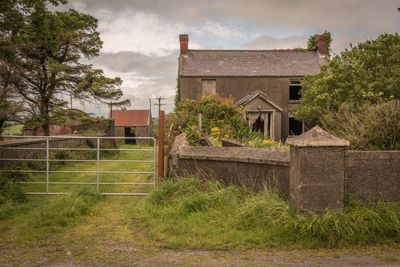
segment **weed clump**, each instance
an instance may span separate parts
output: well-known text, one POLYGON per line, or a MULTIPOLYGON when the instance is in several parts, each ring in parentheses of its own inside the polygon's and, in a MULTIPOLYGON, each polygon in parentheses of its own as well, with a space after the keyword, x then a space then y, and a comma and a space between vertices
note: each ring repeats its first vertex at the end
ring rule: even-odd
POLYGON ((26 180, 26 176, 25 173, 19 172, 3 172, 0 177, 0 220, 8 218, 12 215, 17 211, 20 204, 26 201, 26 197, 23 190, 22 186, 18 182, 26 180))
POLYGON ((342 211, 327 211, 319 215, 306 215, 297 213, 286 201, 273 192, 267 191, 255 193, 233 186, 225 186, 215 181, 202 181, 198 179, 188 177, 174 182, 168 181, 145 198, 133 206, 132 216, 134 224, 145 229, 153 239, 160 240, 162 246, 172 248, 183 247, 198 248, 214 248, 221 249, 235 247, 299 247, 303 248, 332 247, 383 242, 400 242, 400 205, 392 203, 363 204, 359 202, 353 201, 342 211))
POLYGON ((41 230, 47 232, 54 232, 77 221, 81 217, 90 213, 95 204, 102 199, 101 195, 87 188, 84 188, 69 195, 55 196, 50 198, 42 205, 33 210, 32 211, 29 217, 29 224, 31 228, 41 230))

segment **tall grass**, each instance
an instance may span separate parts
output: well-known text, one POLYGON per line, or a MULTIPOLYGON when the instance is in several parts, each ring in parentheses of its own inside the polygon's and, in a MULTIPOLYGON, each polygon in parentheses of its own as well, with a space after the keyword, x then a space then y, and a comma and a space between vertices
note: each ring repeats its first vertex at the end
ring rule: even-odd
POLYGON ((336 247, 350 245, 383 242, 400 242, 400 205, 391 203, 363 204, 354 201, 342 211, 330 211, 320 215, 307 216, 296 213, 287 202, 275 194, 268 191, 256 194, 233 186, 226 187, 215 181, 201 181, 195 178, 187 178, 174 182, 167 182, 133 207, 132 214, 133 222, 136 226, 144 228, 146 233, 161 246, 173 248, 179 247, 200 248, 263 247, 336 247))
POLYGON ((4 171, 0 176, 0 220, 5 219, 16 213, 20 204, 25 202, 26 198, 22 188, 18 182, 25 180, 25 175, 20 172, 9 173, 4 171))
POLYGON ((95 204, 102 199, 102 196, 91 190, 83 187, 82 189, 71 194, 67 195, 55 196, 48 199, 41 205, 30 212, 28 219, 29 225, 34 229, 39 229, 48 232, 56 231, 74 222, 81 217, 90 213, 95 204))

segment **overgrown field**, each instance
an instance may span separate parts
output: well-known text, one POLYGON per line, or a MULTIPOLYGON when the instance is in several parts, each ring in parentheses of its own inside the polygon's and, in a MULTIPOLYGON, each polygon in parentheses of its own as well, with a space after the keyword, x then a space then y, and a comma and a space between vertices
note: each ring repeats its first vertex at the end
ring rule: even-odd
POLYGON ((210 248, 217 249, 267 247, 306 248, 329 247, 339 247, 363 244, 400 242, 400 205, 391 203, 381 203, 366 205, 353 201, 342 211, 330 211, 320 215, 307 216, 298 214, 283 200, 273 193, 267 191, 256 194, 232 186, 226 187, 217 182, 203 182, 195 178, 188 178, 173 182, 168 182, 137 204, 133 205, 132 218, 133 222, 136 226, 146 230, 150 239, 159 240, 160 245, 170 248, 210 248))

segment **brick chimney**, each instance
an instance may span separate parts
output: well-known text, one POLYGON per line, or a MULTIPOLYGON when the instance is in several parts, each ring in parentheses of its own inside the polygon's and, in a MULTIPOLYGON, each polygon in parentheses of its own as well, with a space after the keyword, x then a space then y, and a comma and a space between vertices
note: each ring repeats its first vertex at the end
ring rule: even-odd
POLYGON ((188 45, 189 39, 188 34, 181 34, 179 35, 180 49, 180 54, 183 55, 187 55, 188 53, 188 45))
POLYGON ((317 35, 315 39, 315 45, 316 43, 317 50, 321 56, 328 56, 328 49, 326 41, 324 36, 322 35, 317 35))

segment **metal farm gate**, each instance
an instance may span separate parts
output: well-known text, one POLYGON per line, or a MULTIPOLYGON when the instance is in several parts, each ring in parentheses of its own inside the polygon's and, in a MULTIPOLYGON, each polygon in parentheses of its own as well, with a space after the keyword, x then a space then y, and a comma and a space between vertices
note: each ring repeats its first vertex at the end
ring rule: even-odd
POLYGON ((97 137, 75 136, 13 136, 8 140, 0 143, 0 175, 21 176, 20 183, 24 184, 28 194, 65 194, 71 191, 68 187, 93 187, 99 194, 106 195, 124 196, 133 195, 148 195, 148 189, 156 186, 156 140, 152 137, 97 137))

